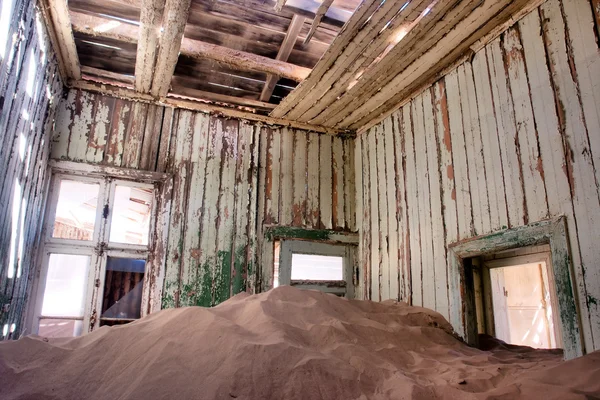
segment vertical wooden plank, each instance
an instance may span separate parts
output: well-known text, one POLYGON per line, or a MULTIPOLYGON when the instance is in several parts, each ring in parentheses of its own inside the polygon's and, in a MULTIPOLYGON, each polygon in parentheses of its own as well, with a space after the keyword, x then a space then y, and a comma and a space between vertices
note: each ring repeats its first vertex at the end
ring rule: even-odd
POLYGON ((383 128, 385 148, 383 149, 385 156, 385 164, 387 203, 387 224, 388 232, 387 236, 388 244, 388 264, 383 267, 389 271, 389 284, 390 298, 395 299, 399 299, 399 248, 398 225, 398 212, 397 207, 398 201, 396 197, 397 193, 395 162, 397 156, 395 152, 394 139, 394 127, 392 115, 383 121, 383 128))
POLYGON ((501 155, 498 139, 498 134, 495 110, 493 105, 487 59, 485 49, 477 53, 473 60, 473 70, 476 92, 476 100, 479 107, 479 116, 481 131, 483 154, 483 159, 486 170, 486 185, 488 194, 490 217, 490 230, 494 231, 508 228, 508 222, 501 155))
POLYGON ((513 27, 503 34, 503 44, 507 69, 507 75, 509 79, 516 124, 524 189, 526 201, 528 219, 531 223, 548 217, 548 211, 545 185, 543 179, 544 171, 539 152, 537 133, 534 122, 527 76, 525 71, 524 58, 520 41, 520 35, 517 27, 513 27))
POLYGON ((254 285, 248 288, 253 291, 263 291, 263 281, 268 278, 264 276, 269 270, 266 264, 265 253, 266 245, 265 247, 264 226, 266 225, 267 213, 267 199, 271 196, 273 183, 272 170, 268 161, 270 144, 273 135, 270 129, 266 127, 260 126, 257 128, 259 137, 258 150, 258 173, 256 185, 257 208, 256 217, 256 268, 254 285))
POLYGON ((295 130, 293 134, 294 139, 293 148, 293 193, 292 216, 293 225, 303 227, 307 224, 305 217, 307 205, 307 133, 306 131, 295 130))
POLYGON ((77 92, 76 90, 69 90, 65 96, 60 101, 57 110, 57 116, 53 134, 51 139, 52 143, 52 148, 51 157, 54 159, 68 159, 68 145, 70 140, 71 130, 71 125, 73 118, 75 99, 77 92))
MULTIPOLYGON (((577 99, 577 82, 571 71, 568 47, 565 37, 565 26, 558 1, 551 0, 541 6, 544 37, 549 59, 549 64, 555 92, 555 99, 561 112, 558 116, 566 149, 566 171, 568 175, 573 202, 580 249, 582 277, 586 296, 580 303, 586 302, 589 310, 592 338, 595 348, 600 341, 600 300, 600 272, 594 266, 598 264, 598 256, 596 239, 600 234, 600 210, 594 166, 589 150, 590 144, 584 121, 584 113, 577 99)), ((581 310, 586 308, 580 304, 581 310)))
POLYGON ((403 118, 403 123, 402 128, 404 135, 405 144, 404 153, 406 158, 405 163, 406 192, 405 197, 407 205, 408 222, 410 241, 410 261, 411 291, 411 304, 417 306, 423 306, 422 276, 421 261, 421 238, 419 220, 419 196, 416 179, 417 175, 413 129, 413 123, 411 110, 412 102, 402 108, 403 118))
POLYGON ((516 146, 518 140, 514 116, 514 109, 507 85, 507 78, 499 38, 491 42, 486 48, 491 81, 492 93, 501 153, 506 201, 508 212, 509 227, 521 226, 527 223, 526 211, 524 203, 524 197, 520 165, 518 157, 519 151, 516 146))
POLYGON ((238 146, 239 120, 235 119, 228 119, 223 122, 224 128, 222 139, 221 181, 219 190, 218 213, 216 217, 217 230, 216 241, 216 253, 212 302, 213 306, 221 303, 229 298, 231 292, 232 264, 234 260, 233 238, 236 218, 234 204, 235 199, 234 192, 236 185, 235 179, 236 169, 236 158, 238 154, 238 146))
POLYGON ((260 126, 254 126, 252 130, 251 157, 250 170, 248 171, 249 175, 250 192, 248 206, 248 214, 249 218, 247 232, 248 230, 248 260, 246 268, 246 291, 253 294, 256 290, 256 280, 258 276, 258 249, 260 249, 258 234, 262 229, 258 223, 262 224, 262 220, 257 218, 264 212, 260 199, 264 196, 261 192, 259 185, 260 164, 261 156, 260 152, 264 138, 261 134, 261 130, 260 126))
POLYGON ((179 305, 184 306, 197 305, 196 294, 200 292, 198 279, 199 259, 202 252, 200 245, 201 224, 203 212, 203 204, 205 184, 206 165, 209 119, 207 115, 200 113, 194 113, 188 116, 186 112, 180 119, 179 131, 187 137, 191 136, 191 151, 188 164, 189 168, 189 186, 186 190, 187 202, 184 217, 185 222, 182 235, 182 247, 180 255, 180 263, 181 291, 179 305))
POLYGON ((445 229, 443 221, 441 197, 441 180, 439 166, 439 150, 436 131, 437 127, 435 118, 433 88, 423 93, 423 106, 425 125, 425 141, 427 149, 427 162, 431 210, 430 211, 432 235, 433 257, 433 262, 431 267, 434 273, 435 302, 435 310, 442 314, 446 319, 449 319, 448 286, 446 269, 445 229))
POLYGON ((78 91, 75 98, 73 119, 71 123, 71 129, 70 142, 68 148, 68 159, 72 161, 84 161, 86 160, 89 129, 93 122, 92 118, 93 106, 93 95, 89 94, 88 92, 78 91))
MULTIPOLYGON (((565 215, 571 247, 571 255, 575 276, 575 282, 579 299, 586 299, 585 283, 581 263, 576 223, 573 211, 573 205, 568 178, 564 171, 566 164, 561 129, 556 111, 553 89, 548 65, 538 61, 547 59, 542 36, 542 30, 538 12, 532 12, 519 22, 523 45, 528 78, 531 90, 532 107, 539 136, 540 155, 543 163, 544 178, 546 186, 549 212, 551 216, 565 215)), ((584 342, 588 349, 594 348, 589 318, 589 314, 587 300, 579 302, 584 342)))
POLYGON ((217 274, 217 270, 220 266, 218 258, 217 248, 220 205, 219 200, 221 196, 221 172, 223 156, 224 134, 223 118, 210 116, 209 129, 204 197, 205 208, 202 217, 200 243, 201 250, 197 283, 193 295, 197 306, 213 306, 217 274))
POLYGON ((463 123, 461 102, 458 79, 459 74, 458 70, 454 70, 445 77, 450 133, 452 140, 452 161, 455 187, 454 196, 457 205, 458 239, 465 239, 473 236, 473 225, 471 201, 465 141, 465 134, 463 128, 463 123))
POLYGON ((356 225, 358 228, 359 240, 357 262, 359 273, 355 275, 358 280, 354 282, 356 286, 355 295, 356 299, 364 299, 365 282, 363 278, 364 274, 365 259, 364 236, 368 233, 363 230, 363 216, 364 210, 363 205, 364 193, 362 143, 362 136, 357 137, 353 142, 355 158, 354 167, 354 175, 356 178, 355 187, 356 221, 356 225))
POLYGON ((446 278, 448 282, 448 295, 449 321, 457 332, 462 328, 460 285, 460 277, 452 272, 452 262, 447 252, 447 247, 458 240, 458 229, 456 195, 452 149, 453 147, 450 124, 448 99, 446 95, 446 80, 440 80, 434 87, 434 113, 436 122, 437 140, 439 147, 439 159, 441 183, 441 192, 444 233, 446 264, 446 278))
POLYGON ((308 227, 315 229, 319 227, 319 157, 320 153, 319 142, 320 135, 314 134, 308 134, 307 165, 308 163, 307 180, 307 191, 306 222, 308 227))
POLYGON ((332 178, 332 166, 333 162, 332 157, 332 137, 327 135, 322 135, 320 138, 320 197, 320 213, 321 227, 325 229, 332 229, 332 189, 333 185, 332 178))
POLYGON ((398 223, 398 235, 397 240, 398 246, 399 274, 399 299, 411 305, 411 289, 410 252, 410 248, 409 244, 410 240, 408 222, 405 181, 405 149, 403 125, 403 121, 401 111, 392 114, 392 125, 395 153, 396 196, 397 201, 396 206, 396 212, 398 223))
POLYGON ((253 190, 252 185, 252 157, 254 134, 254 126, 244 121, 240 121, 237 145, 237 153, 235 156, 236 165, 234 194, 235 196, 235 209, 234 213, 235 217, 235 226, 232 250, 231 281, 231 289, 230 296, 235 295, 246 290, 249 248, 249 230, 250 192, 253 190))
POLYGON ((280 160, 281 154, 281 132, 279 129, 263 128, 263 135, 267 136, 265 142, 267 146, 265 156, 266 169, 265 174, 265 188, 266 192, 265 207, 265 224, 275 224, 279 222, 279 210, 280 188, 281 176, 280 178, 281 164, 280 160))
POLYGON ((156 164, 155 168, 157 172, 166 172, 166 167, 169 161, 170 148, 172 132, 174 109, 170 107, 166 107, 164 111, 161 128, 159 147, 157 150, 157 156, 152 158, 156 164))
POLYGON ((186 111, 179 111, 175 114, 174 139, 171 158, 172 162, 171 168, 173 172, 173 193, 169 225, 169 232, 162 304, 162 308, 170 308, 180 306, 180 274, 181 250, 183 243, 183 231, 187 204, 188 162, 192 138, 186 129, 191 118, 191 113, 186 111), (180 119, 182 121, 180 130, 180 119))
POLYGON ((93 122, 89 128, 89 137, 87 146, 86 161, 92 163, 98 163, 102 162, 106 145, 106 141, 110 124, 109 114, 110 108, 114 103, 114 99, 103 96, 95 96, 93 100, 94 104, 93 115, 93 122))
POLYGON ((600 183, 600 133, 600 85, 600 63, 599 38, 594 31, 594 14, 592 8, 595 8, 596 15, 600 15, 600 2, 594 1, 591 5, 589 0, 580 0, 566 1, 562 0, 562 5, 567 37, 567 50, 574 69, 578 86, 578 99, 582 108, 589 137, 591 157, 596 169, 596 181, 600 183))
POLYGON ((371 295, 370 299, 376 301, 381 301, 380 282, 380 240, 379 211, 378 178, 377 169, 377 148, 376 144, 377 126, 369 130, 368 137, 369 167, 370 183, 370 211, 371 221, 370 228, 371 240, 370 244, 371 252, 370 270, 371 274, 371 295))
POLYGON ((465 63, 459 69, 459 81, 462 104, 465 139, 468 161, 468 168, 471 193, 471 198, 473 206, 473 219, 476 230, 475 234, 489 233, 491 229, 490 215, 485 167, 483 159, 483 152, 478 108, 474 83, 472 68, 470 63, 465 63))
POLYGON ((360 136, 361 142, 363 171, 362 172, 363 178, 363 211, 362 224, 363 240, 362 245, 363 253, 362 268, 363 274, 361 275, 363 282, 364 298, 372 300, 371 285, 371 239, 372 235, 371 228, 371 204, 372 198, 369 194, 371 189, 369 148, 369 135, 366 133, 360 136))
POLYGON ((155 105, 149 105, 147 113, 147 119, 145 123, 145 128, 142 140, 140 160, 139 162, 138 169, 145 170, 154 170, 154 166, 159 145, 160 139, 160 133, 162 122, 163 107, 155 105))
POLYGON ((104 157, 104 163, 113 166, 121 166, 122 159, 124 148, 124 141, 126 130, 126 125, 130 117, 130 103, 121 99, 117 99, 112 115, 111 126, 107 146, 104 157))
POLYGON ((293 207, 293 175, 294 143, 293 130, 290 128, 283 128, 281 132, 281 171, 280 214, 280 224, 287 226, 291 225, 293 221, 293 217, 292 213, 293 207))
POLYGON ((344 210, 345 206, 344 199, 344 176, 343 153, 343 146, 342 139, 337 136, 333 138, 332 149, 333 153, 332 174, 332 210, 333 214, 332 216, 334 229, 343 229, 345 226, 345 214, 344 210))
POLYGON ((344 169, 344 215, 345 223, 348 230, 353 231, 357 230, 356 218, 357 214, 356 209, 356 187, 355 162, 355 152, 354 139, 349 139, 347 138, 343 140, 344 152, 344 159, 343 163, 344 169))
POLYGON ((126 138, 124 142, 124 148, 122 162, 122 167, 137 169, 139 165, 145 131, 149 105, 138 102, 133 102, 132 107, 132 111, 126 133, 126 138))
POLYGON ((380 300, 386 300, 390 299, 390 273, 389 250, 389 221, 387 190, 386 165, 386 154, 385 127, 379 123, 375 130, 376 153, 377 169, 378 197, 379 202, 378 206, 379 216, 378 214, 379 224, 379 251, 380 255, 379 268, 379 276, 380 300))
POLYGON ((435 309, 436 300, 434 260, 432 241, 431 208, 427 159, 429 150, 426 145, 425 138, 426 137, 423 105, 426 91, 412 100, 411 109, 413 120, 413 127, 417 181, 417 188, 419 203, 418 207, 419 211, 419 224, 421 243, 421 263, 422 297, 422 305, 428 308, 435 309))

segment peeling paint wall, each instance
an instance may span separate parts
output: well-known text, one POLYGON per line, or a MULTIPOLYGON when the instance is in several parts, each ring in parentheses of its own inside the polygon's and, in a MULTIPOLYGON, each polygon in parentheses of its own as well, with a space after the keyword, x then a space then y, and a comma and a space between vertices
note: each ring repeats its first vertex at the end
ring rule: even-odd
POLYGON ((53 139, 52 158, 66 160, 170 173, 173 177, 172 205, 168 230, 167 262, 162 303, 163 307, 198 305, 206 306, 215 305, 240 292, 269 289, 272 284, 273 243, 265 237, 265 227, 273 225, 355 231, 355 197, 352 140, 280 127, 273 127, 191 111, 161 107, 114 98, 78 90, 68 91, 60 105, 53 139))
POLYGON ((0 339, 17 338, 22 332, 21 325, 32 271, 35 264, 35 252, 40 238, 41 218, 44 208, 48 179, 47 166, 50 144, 49 131, 54 119, 54 109, 62 91, 62 83, 59 77, 56 59, 51 50, 43 25, 38 22, 34 2, 23 0, 3 0, 0 7, 0 205, 0 339))
POLYGON ((548 0, 478 52, 470 62, 464 63, 356 140, 356 155, 358 224, 361 229, 361 272, 366 282, 364 296, 378 300, 397 298, 438 310, 460 330, 458 306, 447 293, 458 290, 456 277, 448 275, 447 245, 464 239, 561 215, 567 217, 575 280, 575 290, 580 310, 584 340, 588 351, 600 348, 600 254, 597 243, 600 233, 600 57, 598 35, 598 2, 587 0, 548 0))

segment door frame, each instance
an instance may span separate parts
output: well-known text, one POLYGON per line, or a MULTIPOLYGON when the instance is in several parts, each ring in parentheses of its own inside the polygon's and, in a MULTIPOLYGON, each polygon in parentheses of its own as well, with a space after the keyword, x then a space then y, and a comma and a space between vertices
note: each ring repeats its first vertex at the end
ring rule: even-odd
POLYGON ((450 283, 450 295, 454 297, 453 304, 460 308, 451 310, 451 315, 455 315, 454 322, 459 323, 464 332, 464 337, 467 343, 474 346, 478 346, 478 337, 473 275, 471 259, 507 250, 544 244, 549 244, 551 257, 551 273, 555 283, 560 319, 560 328, 565 359, 570 359, 583 355, 584 351, 577 304, 575 300, 574 285, 575 280, 573 272, 568 239, 566 220, 564 216, 537 222, 527 225, 469 239, 449 245, 448 252, 450 263, 449 277, 450 283))

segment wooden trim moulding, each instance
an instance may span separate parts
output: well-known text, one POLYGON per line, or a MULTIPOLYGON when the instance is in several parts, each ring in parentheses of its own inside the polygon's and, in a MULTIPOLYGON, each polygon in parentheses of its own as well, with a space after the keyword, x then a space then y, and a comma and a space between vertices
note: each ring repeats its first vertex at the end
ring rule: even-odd
POLYGON ((265 228, 265 237, 268 241, 272 241, 281 239, 314 241, 330 243, 335 243, 355 245, 359 245, 359 237, 358 233, 352 232, 339 231, 322 229, 308 229, 295 227, 281 226, 270 226, 265 228))
POLYGON ((122 179, 132 179, 139 182, 163 182, 171 178, 170 174, 118 167, 107 166, 101 165, 59 160, 49 160, 49 164, 53 171, 58 172, 84 176, 109 176, 122 179))
POLYGON ((563 345, 565 359, 570 359, 584 355, 584 346, 581 335, 580 322, 574 291, 575 280, 572 271, 571 258, 567 232, 566 217, 562 216, 556 218, 542 221, 458 242, 448 246, 448 258, 450 262, 449 277, 457 282, 460 289, 451 295, 455 296, 454 304, 460 307, 459 313, 461 316, 467 343, 477 346, 478 336, 473 287, 472 269, 466 259, 517 248, 545 244, 550 244, 551 260, 551 266, 548 272, 553 274, 557 295, 563 345))
POLYGON ((211 105, 197 101, 172 98, 165 98, 157 99, 150 95, 136 92, 133 90, 112 85, 80 80, 79 81, 69 80, 67 87, 72 88, 79 89, 106 95, 113 97, 170 107, 221 115, 228 117, 258 122, 266 124, 287 127, 306 131, 331 135, 336 136, 355 136, 355 131, 333 128, 294 121, 262 115, 252 113, 220 106, 211 105))

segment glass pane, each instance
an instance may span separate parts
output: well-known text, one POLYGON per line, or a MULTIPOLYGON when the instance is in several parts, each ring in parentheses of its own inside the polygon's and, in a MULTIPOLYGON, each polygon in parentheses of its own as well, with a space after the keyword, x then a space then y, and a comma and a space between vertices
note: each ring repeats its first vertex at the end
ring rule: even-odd
POLYGON ((110 233, 110 241, 114 242, 130 244, 147 245, 148 241, 153 192, 153 190, 126 186, 121 185, 117 185, 115 189, 114 205, 113 206, 110 233))
POLYGON ((40 319, 38 335, 46 337, 70 337, 79 336, 82 334, 83 326, 83 321, 79 320, 59 319, 53 319, 43 318, 40 319))
POLYGON ((60 187, 52 237, 56 238, 82 240, 93 240, 93 235, 97 208, 99 188, 98 184, 87 183, 67 180, 61 180, 60 187))
POLYGON ((320 280, 324 281, 337 280, 343 280, 343 257, 331 256, 300 254, 292 254, 292 265, 291 280, 320 280))
POLYGON ((90 256, 84 255, 50 254, 49 263, 43 300, 42 313, 43 316, 71 317, 82 317, 84 313, 84 307, 90 260, 90 256))
POLYGON ((135 259, 108 257, 107 261, 103 300, 102 314, 101 319, 109 320, 120 319, 135 319, 140 318, 142 291, 146 260, 135 259))

